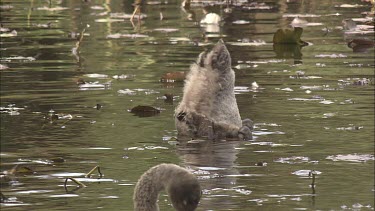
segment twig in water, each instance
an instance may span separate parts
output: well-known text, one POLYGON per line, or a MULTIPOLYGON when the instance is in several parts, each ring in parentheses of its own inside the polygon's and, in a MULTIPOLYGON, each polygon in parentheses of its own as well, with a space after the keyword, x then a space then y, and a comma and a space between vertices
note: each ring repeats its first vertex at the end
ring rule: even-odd
POLYGON ((73 178, 69 177, 70 178, 66 178, 64 185, 65 189, 67 189, 67 182, 69 179, 74 182, 81 187, 88 187, 85 185, 81 182, 80 182, 77 180, 73 178))
POLYGON ((76 43, 76 50, 75 48, 76 52, 78 52, 82 42, 84 35, 85 32, 87 27, 90 27, 88 26, 86 27, 82 30, 82 31, 78 40, 76 43))
POLYGON ((136 13, 139 13, 138 20, 140 20, 140 15, 141 17, 140 12, 140 5, 136 5, 136 6, 132 15, 130 19, 132 21, 133 20, 136 13))
POLYGON ((95 166, 93 169, 88 172, 85 176, 87 178, 89 178, 93 172, 97 169, 100 177, 100 179, 103 175, 100 170, 100 166, 95 166))

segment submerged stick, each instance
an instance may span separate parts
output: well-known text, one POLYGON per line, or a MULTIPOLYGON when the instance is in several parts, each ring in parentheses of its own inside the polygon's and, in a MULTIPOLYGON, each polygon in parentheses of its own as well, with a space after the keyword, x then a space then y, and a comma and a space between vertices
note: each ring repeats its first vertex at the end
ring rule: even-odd
POLYGON ((96 166, 85 175, 86 178, 89 178, 93 172, 97 169, 100 177, 101 178, 103 174, 102 174, 100 170, 100 166, 98 166, 100 165, 96 166))

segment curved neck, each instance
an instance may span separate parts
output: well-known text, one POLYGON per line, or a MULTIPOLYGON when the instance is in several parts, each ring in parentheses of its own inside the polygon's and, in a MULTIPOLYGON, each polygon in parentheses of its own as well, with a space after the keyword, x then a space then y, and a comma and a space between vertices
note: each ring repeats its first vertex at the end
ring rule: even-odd
POLYGON ((139 211, 158 211, 159 209, 157 203, 159 192, 166 189, 173 175, 177 173, 177 169, 173 165, 169 164, 161 164, 150 169, 143 174, 137 183, 134 192, 133 200, 134 202, 134 210, 139 211))

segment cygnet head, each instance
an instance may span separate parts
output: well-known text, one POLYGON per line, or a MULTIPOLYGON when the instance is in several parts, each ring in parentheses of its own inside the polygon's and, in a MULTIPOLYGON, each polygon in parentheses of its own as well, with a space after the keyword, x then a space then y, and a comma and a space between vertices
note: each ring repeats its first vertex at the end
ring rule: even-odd
POLYGON ((167 193, 168 192, 174 208, 178 211, 194 211, 197 207, 201 197, 201 189, 198 180, 192 175, 181 175, 181 177, 176 177, 172 179, 173 181, 167 189, 167 193))
POLYGON ((173 164, 159 164, 159 165, 152 167, 143 174, 138 181, 135 187, 133 198, 135 211, 160 211, 157 202, 160 191, 165 190, 169 196, 174 208, 178 211, 193 211, 197 208, 201 195, 201 190, 200 185, 196 177, 188 170, 173 164))

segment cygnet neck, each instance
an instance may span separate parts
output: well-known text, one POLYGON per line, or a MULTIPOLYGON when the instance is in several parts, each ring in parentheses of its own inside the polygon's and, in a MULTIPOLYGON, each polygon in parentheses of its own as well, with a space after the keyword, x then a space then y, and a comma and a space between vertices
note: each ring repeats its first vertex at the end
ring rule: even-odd
POLYGON ((179 211, 193 211, 197 206, 201 195, 201 191, 199 183, 195 176, 187 170, 176 165, 172 164, 160 164, 149 169, 142 175, 135 186, 133 198, 135 211, 160 211, 157 202, 160 191, 165 190, 169 196, 174 208, 179 211))

